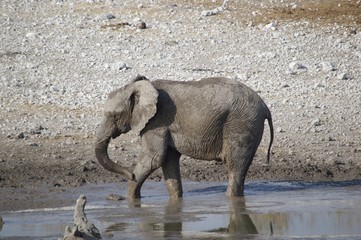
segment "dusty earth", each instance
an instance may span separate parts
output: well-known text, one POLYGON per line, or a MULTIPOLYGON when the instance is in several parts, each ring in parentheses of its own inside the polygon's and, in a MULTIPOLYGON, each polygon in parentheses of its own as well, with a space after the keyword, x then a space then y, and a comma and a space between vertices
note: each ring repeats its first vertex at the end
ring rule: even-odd
MULTIPOLYGON (((361 179, 361 1, 319 0, 231 1, 214 15, 206 16, 207 11, 221 7, 222 1, 168 1, 77 1, 5 1, 1 1, 0 89, 0 211, 63 205, 74 202, 57 199, 57 195, 87 184, 115 182, 125 184, 125 178, 103 170, 96 160, 93 147, 95 131, 101 117, 102 104, 110 91, 123 85, 139 72, 151 79, 193 80, 211 76, 223 76, 235 78, 256 90, 270 107, 274 117, 275 136, 270 165, 266 166, 266 149, 269 139, 269 130, 266 124, 264 138, 248 175, 248 180, 331 181, 361 179), (145 29, 138 29, 139 20, 147 24, 145 29)), ((227 181, 226 167, 220 162, 207 162, 183 157, 181 163, 182 179, 198 181, 227 181)), ((139 138, 131 133, 112 141, 109 150, 111 158, 131 168, 140 156, 139 138)), ((148 180, 161 181, 162 175, 158 170, 148 180)))

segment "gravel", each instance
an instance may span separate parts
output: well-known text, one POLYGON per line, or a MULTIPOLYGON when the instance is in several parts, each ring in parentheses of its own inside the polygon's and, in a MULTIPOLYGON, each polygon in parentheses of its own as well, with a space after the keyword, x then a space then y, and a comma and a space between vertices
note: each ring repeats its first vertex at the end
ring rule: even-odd
MULTIPOLYGON (((34 148, 40 148, 43 141, 62 139, 64 145, 75 145, 92 139, 101 115, 102 106, 109 92, 124 85, 139 73, 151 79, 163 79, 187 81, 214 76, 223 76, 237 79, 254 89, 261 95, 272 111, 276 133, 271 162, 289 167, 325 164, 331 167, 338 161, 352 167, 360 167, 361 119, 360 113, 361 105, 361 31, 359 22, 322 23, 308 19, 280 19, 271 17, 262 21, 273 8, 261 1, 230 1, 225 7, 218 0, 203 5, 192 1, 149 1, 73 0, 15 1, 2 0, 1 4, 0 87, 0 136, 3 143, 16 141, 20 144, 30 144, 34 148)), ((272 6, 287 7, 294 11, 300 8, 302 1, 277 0, 272 2, 272 6)), ((254 164, 263 164, 269 135, 265 130, 265 136, 254 164)), ((11 155, 3 146, 0 159, 16 161, 16 155, 11 155)), ((323 173, 329 177, 335 175, 329 169, 323 173)), ((60 160, 53 156, 53 161, 60 160)))

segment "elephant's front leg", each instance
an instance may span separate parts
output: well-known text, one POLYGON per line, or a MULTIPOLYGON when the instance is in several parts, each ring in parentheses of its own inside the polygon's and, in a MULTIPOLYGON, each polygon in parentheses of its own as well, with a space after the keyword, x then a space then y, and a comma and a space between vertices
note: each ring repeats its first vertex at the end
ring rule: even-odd
POLYGON ((140 191, 143 184, 145 180, 149 177, 152 172, 161 167, 164 161, 167 149, 168 134, 166 128, 161 128, 157 129, 148 131, 142 135, 142 156, 139 162, 137 163, 133 172, 135 177, 134 180, 130 180, 128 183, 128 192, 127 196, 132 199, 141 197, 140 191))
POLYGON ((162 166, 163 175, 164 175, 165 184, 166 184, 170 199, 171 198, 177 198, 182 197, 183 192, 182 187, 180 170, 179 161, 181 154, 177 151, 173 149, 169 148, 168 148, 165 160, 162 166))
POLYGON ((144 182, 155 169, 152 169, 151 165, 147 163, 151 163, 150 157, 143 154, 140 161, 137 164, 134 171, 135 178, 133 180, 129 180, 128 183, 128 191, 127 196, 130 200, 131 199, 141 198, 141 188, 144 182))

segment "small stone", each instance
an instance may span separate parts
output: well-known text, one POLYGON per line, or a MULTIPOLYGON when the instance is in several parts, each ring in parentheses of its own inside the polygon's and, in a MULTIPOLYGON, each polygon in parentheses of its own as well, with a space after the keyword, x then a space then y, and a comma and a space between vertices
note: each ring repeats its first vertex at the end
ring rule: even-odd
POLYGON ((321 61, 320 66, 324 72, 336 71, 334 70, 336 70, 332 63, 328 62, 322 62, 321 61))
POLYGON ((146 29, 146 23, 143 21, 141 21, 137 23, 136 26, 138 29, 146 29))
POLYGON ((357 33, 357 29, 354 29, 350 31, 350 35, 356 35, 357 33))
POLYGON ((60 181, 56 181, 58 182, 54 182, 53 185, 55 187, 61 187, 62 186, 62 182, 60 181))
POLYGON ((109 194, 106 198, 107 200, 114 201, 119 201, 127 199, 123 196, 115 194, 109 194))
POLYGON ((124 62, 120 61, 121 62, 117 62, 113 64, 113 69, 118 70, 127 70, 129 67, 124 62))
POLYGON ((346 73, 339 73, 337 76, 338 79, 341 80, 348 80, 349 78, 348 74, 346 73))
POLYGON ((34 38, 38 35, 37 34, 36 32, 30 32, 25 35, 27 38, 34 38))
POLYGON ((117 18, 112 14, 108 14, 104 17, 109 20, 117 18))
POLYGON ((335 175, 329 170, 326 171, 326 176, 328 177, 332 177, 335 175))
POLYGON ((312 121, 312 125, 315 126, 321 126, 322 124, 321 120, 319 119, 315 119, 312 121))
POLYGON ((140 18, 137 18, 133 19, 133 20, 131 25, 139 29, 146 29, 146 23, 142 20, 140 18))
POLYGON ((17 138, 20 139, 24 139, 25 138, 25 134, 26 133, 22 132, 18 134, 17 138))
POLYGON ((289 69, 293 71, 295 71, 301 69, 306 69, 306 67, 302 64, 298 62, 291 62, 289 65, 289 69))
POLYGON ((274 30, 272 31, 276 30, 275 24, 271 22, 271 23, 268 24, 264 26, 263 30, 274 30))
POLYGON ((328 141, 336 141, 336 139, 330 136, 328 137, 328 141))

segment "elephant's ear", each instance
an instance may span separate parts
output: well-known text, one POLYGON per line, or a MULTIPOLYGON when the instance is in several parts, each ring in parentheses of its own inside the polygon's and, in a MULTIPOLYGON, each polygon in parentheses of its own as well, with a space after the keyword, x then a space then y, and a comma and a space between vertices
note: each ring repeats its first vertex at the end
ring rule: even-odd
POLYGON ((130 124, 133 131, 138 133, 144 128, 147 123, 155 114, 157 110, 158 91, 153 86, 150 81, 146 80, 141 80, 134 83, 134 91, 131 97, 133 108, 131 120, 130 124))

